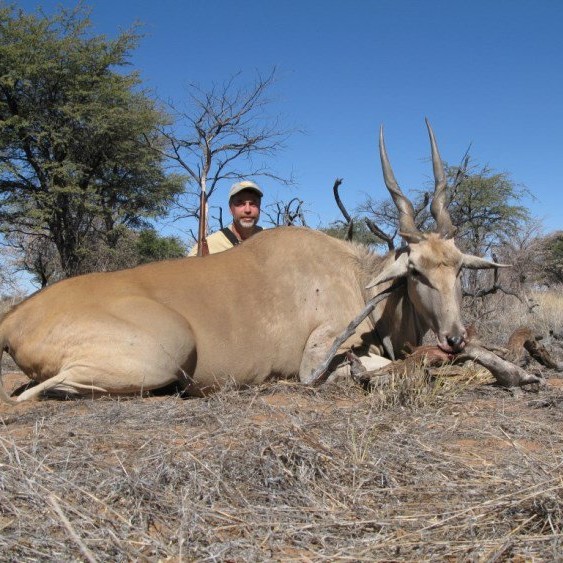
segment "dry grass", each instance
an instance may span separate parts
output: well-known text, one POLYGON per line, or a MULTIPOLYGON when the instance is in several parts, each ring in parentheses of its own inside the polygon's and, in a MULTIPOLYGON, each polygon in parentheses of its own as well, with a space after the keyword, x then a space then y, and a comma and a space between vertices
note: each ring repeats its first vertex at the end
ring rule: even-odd
MULTIPOLYGON (((242 391, 227 389, 209 398, 184 400, 175 396, 40 402, 0 408, 0 559, 4 561, 418 561, 555 561, 563 551, 563 381, 552 374, 548 388, 516 397, 493 385, 485 372, 470 367, 453 378, 447 367, 442 375, 431 381, 420 369, 368 393, 356 386, 326 386, 314 389, 291 383, 277 383, 242 391)), ((18 376, 10 373, 5 379, 11 387, 17 386, 18 376)))
POLYGON ((534 299, 538 306, 536 314, 536 325, 541 332, 548 333, 550 329, 559 331, 563 330, 563 287, 556 290, 534 293, 534 299))
POLYGON ((226 390, 210 398, 184 400, 174 397, 87 400, 68 402, 47 401, 19 407, 2 416, 0 498, 0 552, 7 561, 65 560, 197 560, 201 561, 276 560, 508 560, 554 560, 563 548, 563 422, 563 388, 556 386, 542 394, 513 399, 505 390, 466 382, 463 390, 455 392, 445 383, 422 399, 418 383, 410 396, 406 389, 366 393, 355 387, 324 387, 316 391, 296 384, 280 383, 245 391, 226 390))
POLYGON ((474 311, 474 320, 477 326, 479 335, 483 338, 500 343, 505 343, 508 336, 514 329, 520 326, 528 326, 538 335, 548 336, 551 329, 557 332, 563 332, 563 287, 546 291, 529 292, 526 296, 528 304, 521 302, 511 296, 499 294, 489 298, 474 311))

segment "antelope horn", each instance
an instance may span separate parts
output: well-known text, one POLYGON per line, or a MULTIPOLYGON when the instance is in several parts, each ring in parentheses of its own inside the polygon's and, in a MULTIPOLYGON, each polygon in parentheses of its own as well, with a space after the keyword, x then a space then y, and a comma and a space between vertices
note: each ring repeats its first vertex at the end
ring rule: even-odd
POLYGON ((447 185, 446 176, 433 131, 427 118, 425 119, 430 139, 432 155, 433 170, 435 181, 435 187, 433 199, 431 205, 431 213, 436 222, 438 232, 447 238, 453 237, 456 229, 453 225, 448 211, 446 205, 446 191, 447 185))
POLYGON ((412 204, 406 196, 402 192, 396 180, 389 161, 386 151, 383 132, 383 124, 380 128, 379 145, 380 155, 384 179, 386 185, 399 212, 399 229, 401 234, 417 238, 423 236, 416 227, 414 217, 414 209, 412 204))

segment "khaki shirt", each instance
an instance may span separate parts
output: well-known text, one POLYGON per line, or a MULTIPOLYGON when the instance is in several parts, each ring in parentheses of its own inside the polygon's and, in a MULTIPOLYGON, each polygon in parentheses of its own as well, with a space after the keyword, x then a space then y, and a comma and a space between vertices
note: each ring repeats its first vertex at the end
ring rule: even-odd
MULTIPOLYGON (((210 255, 211 254, 222 252, 231 248, 234 246, 225 235, 221 231, 217 231, 207 237, 207 242, 210 255)), ((188 256, 197 256, 198 244, 196 243, 191 249, 188 254, 188 256)))

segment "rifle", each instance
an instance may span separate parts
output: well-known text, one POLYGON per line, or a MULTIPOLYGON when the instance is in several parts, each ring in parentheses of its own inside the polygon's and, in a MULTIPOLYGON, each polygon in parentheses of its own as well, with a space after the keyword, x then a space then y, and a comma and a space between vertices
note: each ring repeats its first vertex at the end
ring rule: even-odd
POLYGON ((206 256, 209 254, 209 250, 206 237, 207 231, 206 227, 207 223, 207 198, 206 193, 204 189, 201 190, 200 201, 199 226, 198 233, 198 247, 197 256, 206 256))

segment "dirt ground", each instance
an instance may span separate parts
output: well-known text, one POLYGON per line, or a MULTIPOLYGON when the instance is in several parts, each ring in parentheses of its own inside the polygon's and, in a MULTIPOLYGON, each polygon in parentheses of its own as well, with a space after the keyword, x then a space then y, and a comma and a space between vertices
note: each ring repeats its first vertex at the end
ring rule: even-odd
MULTIPOLYGON (((0 408, 0 560, 5 561, 325 561, 561 561, 563 550, 563 379, 547 372, 548 386, 538 391, 514 395, 479 378, 433 381, 369 392, 351 384, 314 389, 283 381, 247 390, 226 390, 206 399, 183 399, 176 396, 83 399, 70 401, 47 400, 0 408)), ((13 371, 4 375, 6 388, 13 389, 24 379, 13 371)))

